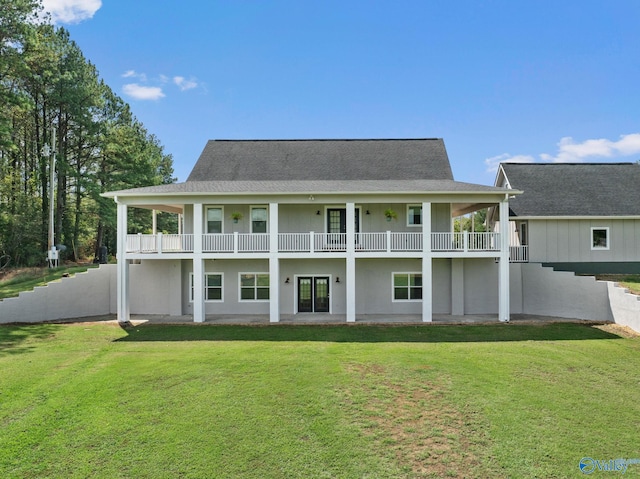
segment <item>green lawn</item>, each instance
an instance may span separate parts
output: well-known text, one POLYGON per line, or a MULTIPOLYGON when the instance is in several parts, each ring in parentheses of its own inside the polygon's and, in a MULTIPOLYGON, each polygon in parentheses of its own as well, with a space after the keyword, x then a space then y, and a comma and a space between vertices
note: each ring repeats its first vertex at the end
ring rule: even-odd
POLYGON ((32 290, 37 286, 43 286, 49 282, 59 280, 65 275, 72 275, 85 271, 91 267, 97 267, 96 266, 63 266, 56 268, 27 268, 20 270, 8 272, 9 279, 0 279, 0 300, 5 298, 18 296, 21 291, 27 291, 32 290))
POLYGON ((636 294, 640 294, 640 275, 626 275, 620 279, 620 284, 630 290, 631 293, 636 294))
MULTIPOLYGON (((141 325, 124 330, 114 324, 83 324, 0 326, 0 478, 401 478, 424 477, 531 478, 582 477, 578 464, 583 456, 597 459, 640 458, 640 338, 623 338, 604 330, 580 324, 441 326, 284 326, 252 327, 197 325, 141 325)), ((640 464, 630 465, 624 477, 640 477, 640 464)), ((596 471, 591 477, 611 477, 616 473, 596 471)))

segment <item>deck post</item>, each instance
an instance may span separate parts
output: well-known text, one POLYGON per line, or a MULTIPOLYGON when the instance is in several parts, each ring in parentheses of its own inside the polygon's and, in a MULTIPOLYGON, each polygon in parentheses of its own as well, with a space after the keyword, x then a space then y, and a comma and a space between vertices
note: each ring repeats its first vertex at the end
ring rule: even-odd
POLYGON ((194 322, 204 322, 206 313, 205 309, 204 294, 204 276, 205 272, 204 261, 202 256, 203 246, 203 207, 202 203, 194 203, 193 208, 193 225, 194 245, 193 268, 193 318, 194 322))
POLYGON ((347 322, 356 322, 356 282, 355 273, 356 269, 355 258, 355 203, 346 203, 346 318, 347 322))
POLYGON ((278 241, 279 230, 278 207, 278 203, 270 203, 269 206, 269 292, 269 319, 270 323, 279 322, 280 317, 279 308, 279 300, 280 274, 279 270, 278 241))
POLYGON ((505 195, 504 200, 500 202, 499 209, 500 233, 499 279, 499 320, 507 323, 510 319, 510 314, 509 261, 509 218, 508 195, 505 195))
POLYGON ((116 196, 115 200, 117 204, 117 318, 118 322, 123 323, 130 321, 130 289, 129 266, 126 256, 127 244, 127 205, 118 202, 116 196))
POLYGON ((432 284, 433 280, 432 269, 431 227, 431 202, 423 202, 422 205, 422 291, 422 322, 432 322, 432 284))

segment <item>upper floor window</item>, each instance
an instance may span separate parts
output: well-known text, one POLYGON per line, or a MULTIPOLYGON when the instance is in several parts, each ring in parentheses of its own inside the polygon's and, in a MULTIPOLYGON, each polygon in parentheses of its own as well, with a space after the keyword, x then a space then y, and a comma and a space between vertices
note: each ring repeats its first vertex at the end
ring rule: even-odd
POLYGON ((609 231, 609 227, 591 227, 591 250, 608 250, 610 246, 609 231))
POLYGON ((267 218, 268 214, 266 206, 258 206, 254 207, 251 207, 251 233, 267 233, 267 218))
POLYGON ((206 233, 214 234, 223 232, 223 207, 208 207, 206 210, 206 233))
POLYGON ((407 226, 415 226, 422 225, 422 205, 407 205, 407 226))

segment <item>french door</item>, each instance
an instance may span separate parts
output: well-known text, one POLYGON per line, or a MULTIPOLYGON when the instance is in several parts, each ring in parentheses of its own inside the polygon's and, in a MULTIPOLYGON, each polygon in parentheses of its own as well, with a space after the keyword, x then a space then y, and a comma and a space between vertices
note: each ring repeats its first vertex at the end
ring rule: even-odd
MULTIPOLYGON (((327 211, 327 233, 346 233, 346 208, 329 208, 327 211)), ((360 212, 359 208, 355 208, 355 233, 359 233, 360 229, 360 212)))
POLYGON ((330 277, 318 276, 316 277, 298 277, 297 283, 298 297, 298 312, 329 312, 329 291, 330 277))

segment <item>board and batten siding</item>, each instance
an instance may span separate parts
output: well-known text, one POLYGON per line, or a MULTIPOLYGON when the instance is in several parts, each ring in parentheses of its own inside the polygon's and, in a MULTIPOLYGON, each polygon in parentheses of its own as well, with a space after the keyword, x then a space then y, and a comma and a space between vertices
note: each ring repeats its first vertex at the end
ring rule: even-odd
POLYGON ((547 219, 545 220, 529 220, 529 258, 531 262, 635 262, 640 261, 640 219, 561 219, 557 220, 547 219), (591 228, 609 228, 609 249, 594 250, 591 246, 591 228))

